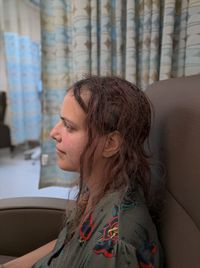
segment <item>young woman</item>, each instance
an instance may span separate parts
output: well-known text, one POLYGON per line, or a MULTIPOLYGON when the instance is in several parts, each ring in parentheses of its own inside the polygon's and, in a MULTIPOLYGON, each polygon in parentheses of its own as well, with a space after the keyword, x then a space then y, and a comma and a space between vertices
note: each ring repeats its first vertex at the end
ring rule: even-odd
MULTIPOLYGON (((80 173, 79 191, 76 203, 76 209, 67 217, 65 226, 56 240, 38 250, 34 254, 30 253, 26 260, 30 260, 29 265, 35 261, 34 268, 58 267, 62 268, 98 268, 102 267, 117 268, 127 267, 136 268, 162 268, 162 256, 156 229, 149 213, 148 209, 150 176, 149 159, 144 147, 149 135, 151 120, 151 109, 150 104, 144 93, 130 82, 117 77, 105 77, 91 76, 76 83, 69 89, 65 97, 60 113, 60 120, 51 132, 51 136, 56 142, 57 161, 60 168, 69 171, 75 171, 80 173)), ((21 263, 25 260, 22 256, 21 263)))

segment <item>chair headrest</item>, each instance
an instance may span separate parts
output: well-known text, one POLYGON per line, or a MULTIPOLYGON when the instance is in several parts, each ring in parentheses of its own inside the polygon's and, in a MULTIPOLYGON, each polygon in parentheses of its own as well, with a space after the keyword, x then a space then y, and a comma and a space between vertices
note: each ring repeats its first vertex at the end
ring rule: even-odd
POLYGON ((192 76, 166 80, 157 82, 149 87, 146 92, 150 99, 153 105, 155 113, 155 117, 153 121, 150 142, 152 146, 152 150, 155 155, 164 165, 166 169, 166 175, 167 189, 185 209, 191 216, 200 230, 200 196, 199 192, 200 186, 200 74, 192 76))

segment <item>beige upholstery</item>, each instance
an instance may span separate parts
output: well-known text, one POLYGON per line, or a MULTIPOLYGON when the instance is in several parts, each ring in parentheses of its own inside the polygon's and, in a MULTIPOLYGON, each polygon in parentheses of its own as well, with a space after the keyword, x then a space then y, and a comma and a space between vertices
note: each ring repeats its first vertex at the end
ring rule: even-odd
MULTIPOLYGON (((152 127, 151 140, 152 148, 158 160, 162 162, 165 168, 166 176, 167 191, 165 205, 165 210, 163 214, 162 223, 161 236, 166 258, 166 267, 169 268, 199 268, 200 266, 200 75, 196 75, 188 77, 168 80, 157 82, 151 86, 146 91, 154 107, 155 113, 155 120, 152 127)), ((157 172, 157 182, 159 182, 159 175, 157 172)))
POLYGON ((67 206, 72 208, 75 202, 63 199, 39 197, 21 197, 23 198, 18 198, 0 199, 0 263, 6 262, 11 256, 15 257, 20 256, 56 238, 62 226, 64 219, 64 213, 67 206))

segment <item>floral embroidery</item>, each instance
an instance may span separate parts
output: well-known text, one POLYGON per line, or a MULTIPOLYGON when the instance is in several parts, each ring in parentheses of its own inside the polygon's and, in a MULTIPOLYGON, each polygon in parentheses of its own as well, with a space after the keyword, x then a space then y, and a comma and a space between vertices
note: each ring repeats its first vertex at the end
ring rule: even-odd
POLYGON ((80 228, 80 243, 84 243, 82 242, 89 240, 92 234, 94 227, 94 223, 92 215, 90 214, 83 222, 80 228))
POLYGON ((94 252, 97 254, 102 254, 106 257, 110 258, 113 257, 113 252, 114 246, 116 243, 118 239, 118 226, 119 218, 118 220, 119 209, 116 205, 113 210, 113 216, 107 224, 106 224, 101 232, 101 235, 97 243, 94 248, 94 252))
POLYGON ((153 242, 148 242, 147 244, 137 252, 137 255, 139 263, 139 267, 142 268, 153 268, 154 262, 154 257, 157 251, 157 247, 155 243, 153 242))

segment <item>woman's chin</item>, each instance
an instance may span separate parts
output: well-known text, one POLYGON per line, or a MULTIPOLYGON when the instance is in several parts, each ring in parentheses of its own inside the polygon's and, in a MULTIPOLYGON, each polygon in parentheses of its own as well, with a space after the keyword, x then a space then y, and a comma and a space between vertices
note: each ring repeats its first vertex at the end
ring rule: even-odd
POLYGON ((65 163, 63 163, 60 161, 58 161, 57 164, 60 169, 64 171, 75 172, 77 171, 75 170, 70 166, 65 163))
POLYGON ((59 159, 57 159, 57 165, 60 169, 65 170, 66 170, 67 166, 65 162, 64 164, 64 161, 62 161, 59 159))

